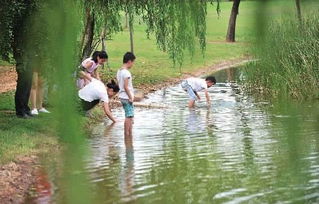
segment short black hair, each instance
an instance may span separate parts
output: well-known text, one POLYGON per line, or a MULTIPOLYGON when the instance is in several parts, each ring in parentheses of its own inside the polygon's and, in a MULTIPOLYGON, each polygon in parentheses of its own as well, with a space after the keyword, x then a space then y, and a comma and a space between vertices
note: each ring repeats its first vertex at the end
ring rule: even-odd
POLYGON ((131 52, 126 52, 123 58, 123 63, 126 63, 130 61, 134 61, 136 59, 135 55, 131 52))
POLYGON ((104 51, 100 51, 98 57, 102 59, 108 59, 108 56, 106 52, 104 51))
POLYGON ((208 76, 208 78, 207 76, 205 80, 208 81, 212 82, 212 83, 216 84, 216 78, 213 76, 208 76))
POLYGON ((101 58, 102 59, 108 59, 108 56, 106 52, 104 51, 95 51, 92 55, 92 59, 96 64, 98 61, 97 57, 101 58))
POLYGON ((117 91, 118 93, 120 89, 119 88, 119 87, 114 80, 111 80, 111 83, 108 83, 107 86, 108 88, 113 89, 113 91, 117 93, 117 91))

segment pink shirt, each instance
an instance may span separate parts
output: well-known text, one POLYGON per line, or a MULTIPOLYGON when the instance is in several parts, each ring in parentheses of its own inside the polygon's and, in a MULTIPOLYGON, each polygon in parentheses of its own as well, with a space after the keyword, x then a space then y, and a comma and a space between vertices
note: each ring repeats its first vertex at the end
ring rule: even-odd
POLYGON ((86 64, 91 62, 93 63, 92 66, 86 69, 87 72, 90 73, 94 72, 94 70, 96 70, 99 64, 94 62, 92 59, 93 58, 89 58, 85 59, 81 64, 83 67, 86 67, 86 64))
MULTIPOLYGON (((91 67, 85 69, 87 73, 85 74, 89 74, 93 77, 92 75, 93 73, 97 68, 99 64, 94 62, 91 57, 86 59, 80 64, 84 67, 86 67, 86 64, 91 62, 93 63, 91 67)), ((81 89, 90 82, 84 79, 79 78, 77 81, 77 86, 80 90, 81 89)))

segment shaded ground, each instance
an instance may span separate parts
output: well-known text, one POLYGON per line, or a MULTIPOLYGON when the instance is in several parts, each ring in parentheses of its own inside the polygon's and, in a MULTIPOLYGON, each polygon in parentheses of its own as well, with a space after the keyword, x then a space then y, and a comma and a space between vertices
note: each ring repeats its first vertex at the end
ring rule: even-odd
POLYGON ((0 69, 0 78, 1 80, 0 93, 9 92, 7 91, 15 90, 16 86, 17 75, 14 67, 12 66, 1 66, 0 69))

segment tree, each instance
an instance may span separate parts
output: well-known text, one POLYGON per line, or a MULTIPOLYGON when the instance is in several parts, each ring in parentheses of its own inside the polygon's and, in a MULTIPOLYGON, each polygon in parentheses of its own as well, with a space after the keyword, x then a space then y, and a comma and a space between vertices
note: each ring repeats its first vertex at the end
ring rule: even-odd
POLYGON ((133 29, 134 31, 133 23, 134 21, 133 20, 134 18, 132 14, 129 14, 129 25, 130 41, 130 50, 133 54, 134 52, 134 44, 133 31, 134 33, 133 29))
POLYGON ((296 0, 295 3, 296 1, 297 14, 299 21, 302 22, 301 8, 300 4, 300 0, 296 0))
MULTIPOLYGON (((121 14, 129 8, 132 16, 140 16, 141 21, 145 23, 147 27, 146 31, 147 35, 154 34, 158 47, 163 51, 167 52, 174 63, 182 63, 185 51, 194 54, 195 45, 197 40, 203 52, 204 52, 206 44, 206 22, 207 4, 214 1, 200 0, 196 1, 192 0, 186 0, 182 1, 174 0, 152 1, 146 0, 129 0, 125 1, 115 0, 98 0, 94 1, 83 1, 84 14, 82 40, 80 44, 79 56, 84 57, 90 55, 94 47, 95 43, 94 39, 99 39, 99 35, 106 26, 109 35, 122 30, 121 14)), ((0 42, 1 56, 8 59, 12 51, 12 47, 5 43, 11 40, 6 40, 2 37, 0 42)), ((28 2, 35 1, 41 4, 46 0, 12 0, 15 2, 4 0, 9 4, 4 6, 2 4, 1 9, 9 11, 13 10, 11 5, 19 5, 19 2, 28 2)), ((0 15, 1 22, 5 23, 0 32, 8 34, 2 36, 9 36, 13 39, 10 29, 10 22, 1 18, 6 18, 2 11, 0 15)), ((9 12, 4 12, 8 14, 9 12)))
MULTIPOLYGON (((204 52, 206 44, 206 22, 207 4, 214 1, 198 0, 199 1, 189 0, 180 1, 174 0, 153 1, 145 0, 131 0, 123 1, 101 0, 95 1, 86 1, 92 9, 101 22, 108 21, 107 26, 109 33, 113 33, 122 29, 121 22, 121 13, 125 12, 129 9, 128 13, 133 16, 140 16, 141 21, 145 23, 147 27, 146 31, 147 35, 154 34, 158 47, 163 51, 167 52, 174 63, 182 64, 185 50, 193 54, 196 42, 198 42, 203 52, 204 52)), ((96 29, 100 28, 97 22, 96 29)))
POLYGON ((229 42, 235 42, 235 38, 236 24, 237 17, 239 9, 240 0, 234 0, 229 21, 228 29, 226 37, 226 41, 229 42))
POLYGON ((86 11, 86 15, 85 22, 86 20, 84 32, 82 39, 83 41, 83 49, 81 57, 81 61, 82 60, 85 58, 89 57, 93 50, 92 43, 93 43, 94 33, 95 22, 94 13, 92 13, 90 8, 87 8, 86 11))

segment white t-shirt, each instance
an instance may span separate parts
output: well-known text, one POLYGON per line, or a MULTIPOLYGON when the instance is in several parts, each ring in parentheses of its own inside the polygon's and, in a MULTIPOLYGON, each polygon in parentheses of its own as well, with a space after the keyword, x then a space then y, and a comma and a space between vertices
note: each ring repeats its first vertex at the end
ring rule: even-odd
POLYGON ((130 99, 125 91, 124 86, 124 80, 127 79, 128 79, 128 88, 132 96, 134 97, 134 91, 132 83, 132 78, 131 74, 127 69, 121 68, 117 73, 117 80, 119 84, 120 91, 119 92, 119 98, 122 99, 130 99))
POLYGON ((91 82, 81 89, 79 90, 78 94, 80 98, 88 102, 91 102, 95 100, 100 100, 104 102, 109 102, 109 100, 106 88, 103 82, 93 78, 91 82))
POLYGON ((188 83, 192 88, 194 91, 198 92, 208 88, 205 80, 200 78, 195 78, 194 77, 186 79, 188 83))

